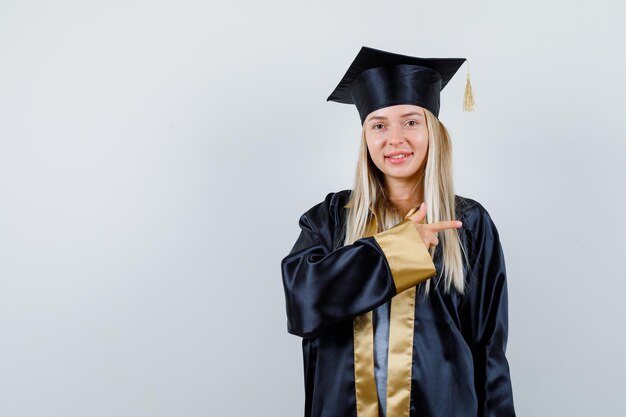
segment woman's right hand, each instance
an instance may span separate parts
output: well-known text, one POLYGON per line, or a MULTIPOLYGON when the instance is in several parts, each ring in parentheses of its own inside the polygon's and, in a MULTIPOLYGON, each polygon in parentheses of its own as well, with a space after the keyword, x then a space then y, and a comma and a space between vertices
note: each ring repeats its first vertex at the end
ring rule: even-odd
POLYGON ((418 210, 407 218, 413 222, 421 237, 427 249, 431 246, 436 246, 439 242, 438 238, 434 234, 447 229, 458 228, 462 226, 462 222, 458 221, 441 221, 434 223, 419 223, 426 217, 426 204, 424 201, 418 210))

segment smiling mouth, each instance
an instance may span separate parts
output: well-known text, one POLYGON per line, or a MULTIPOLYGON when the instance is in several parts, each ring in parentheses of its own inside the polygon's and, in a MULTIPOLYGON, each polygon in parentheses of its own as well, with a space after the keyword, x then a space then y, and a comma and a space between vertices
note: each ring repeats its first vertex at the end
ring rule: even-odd
POLYGON ((404 164, 404 163, 412 158, 413 154, 412 152, 408 153, 404 153, 391 156, 385 156, 385 161, 386 161, 391 164, 395 165, 399 165, 404 164))
POLYGON ((392 156, 388 156, 384 157, 393 160, 399 160, 407 158, 407 157, 412 155, 412 151, 411 153, 407 153, 399 154, 392 156))

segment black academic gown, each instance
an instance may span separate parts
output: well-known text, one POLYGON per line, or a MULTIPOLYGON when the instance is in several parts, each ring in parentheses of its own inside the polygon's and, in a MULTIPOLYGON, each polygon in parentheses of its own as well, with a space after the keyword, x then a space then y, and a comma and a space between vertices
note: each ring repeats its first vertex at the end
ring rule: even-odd
MULTIPOLYGON (((378 410, 364 405, 367 396, 355 381, 363 384, 361 357, 354 353, 363 347, 355 348, 362 338, 355 323, 378 306, 407 291, 407 283, 399 286, 395 270, 397 261, 389 262, 387 243, 373 236, 361 238, 351 245, 341 246, 345 228, 346 206, 351 190, 329 193, 325 199, 302 215, 299 222, 301 232, 293 248, 281 263, 286 303, 288 333, 302 337, 305 390, 305 417, 368 417, 378 415, 378 410)), ((456 195, 456 218, 464 223, 458 233, 467 251, 470 264, 463 263, 466 270, 466 293, 461 295, 452 289, 448 294, 443 291, 443 281, 432 287, 428 299, 423 298, 423 285, 413 286, 414 311, 409 364, 411 371, 405 379, 406 405, 400 412, 389 411, 388 416, 395 414, 413 417, 508 417, 515 416, 508 362, 505 355, 508 326, 507 293, 505 262, 496 227, 485 208, 477 201, 456 195)), ((442 276, 441 248, 438 244, 432 259, 436 271, 432 278, 436 284, 442 276)), ((405 228, 404 238, 416 239, 420 235, 405 228)))

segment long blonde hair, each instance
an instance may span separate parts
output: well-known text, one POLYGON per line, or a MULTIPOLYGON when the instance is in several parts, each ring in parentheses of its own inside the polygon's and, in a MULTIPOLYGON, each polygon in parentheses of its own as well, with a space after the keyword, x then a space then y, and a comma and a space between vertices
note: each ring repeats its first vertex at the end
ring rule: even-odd
MULTIPOLYGON (((366 235, 370 216, 370 207, 378 220, 378 232, 386 230, 402 220, 401 214, 390 204, 384 184, 384 175, 372 161, 367 146, 364 127, 362 133, 353 191, 348 204, 344 245, 350 244, 366 235)), ((452 153, 451 141, 447 129, 440 120, 429 111, 425 109, 428 133, 428 152, 422 178, 418 182, 418 186, 423 186, 423 193, 427 206, 426 223, 432 223, 445 220, 455 220, 455 196, 453 186, 452 153)), ((465 289, 465 275, 463 270, 462 251, 467 261, 466 249, 461 244, 457 229, 448 229, 444 231, 436 233, 442 252, 444 291, 448 293, 453 286, 461 295, 465 289)), ((431 279, 419 285, 425 285, 425 297, 429 292, 431 279)), ((434 254, 434 246, 429 249, 432 258, 434 254)))

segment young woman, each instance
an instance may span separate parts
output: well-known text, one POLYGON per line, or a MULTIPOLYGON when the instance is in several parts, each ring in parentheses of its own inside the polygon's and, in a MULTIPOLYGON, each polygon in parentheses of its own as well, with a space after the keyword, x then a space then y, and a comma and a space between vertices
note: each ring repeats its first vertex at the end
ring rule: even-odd
POLYGON ((515 416, 506 350, 508 323, 505 262, 496 227, 486 209, 476 201, 453 193, 451 143, 445 126, 438 120, 440 92, 465 60, 448 58, 434 59, 417 58, 363 47, 328 100, 357 105, 363 129, 354 188, 329 194, 299 218, 301 232, 291 251, 281 262, 289 332, 302 337, 305 384, 305 416, 325 417, 474 416, 515 416))

